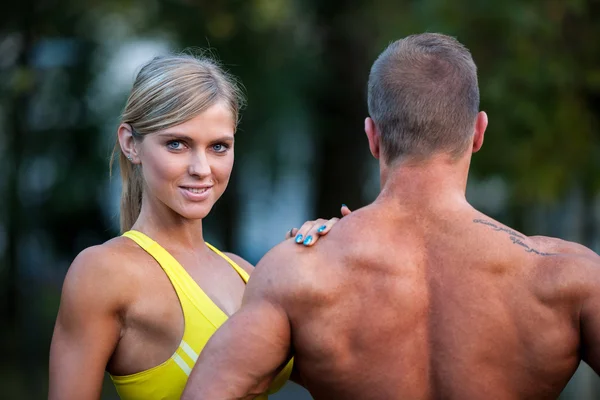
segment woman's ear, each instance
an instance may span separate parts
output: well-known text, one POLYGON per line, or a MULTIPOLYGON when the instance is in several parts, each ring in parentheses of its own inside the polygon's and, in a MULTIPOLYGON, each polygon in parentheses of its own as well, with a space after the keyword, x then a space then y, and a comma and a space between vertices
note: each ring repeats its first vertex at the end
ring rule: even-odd
POLYGON ((120 146, 122 152, 125 156, 131 163, 136 164, 140 163, 139 156, 137 150, 136 143, 134 139, 133 134, 132 127, 126 123, 122 123, 118 129, 118 138, 120 146))

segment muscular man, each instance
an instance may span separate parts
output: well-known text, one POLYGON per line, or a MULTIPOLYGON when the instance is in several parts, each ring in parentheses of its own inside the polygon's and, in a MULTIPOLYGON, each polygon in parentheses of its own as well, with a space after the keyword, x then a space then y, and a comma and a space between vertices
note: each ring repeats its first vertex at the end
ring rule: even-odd
POLYGON ((303 248, 288 240, 268 253, 257 267, 245 293, 243 308, 214 335, 200 356, 185 391, 184 399, 249 399, 264 390, 280 366, 293 354, 297 371, 314 399, 556 399, 582 360, 600 373, 600 256, 581 245, 547 237, 527 237, 482 214, 466 201, 465 192, 471 155, 482 147, 488 116, 478 111, 479 95, 475 65, 468 50, 452 38, 437 33, 409 36, 390 45, 373 64, 369 79, 369 114, 365 124, 370 150, 380 163, 382 192, 374 203, 341 220, 319 247, 303 248))

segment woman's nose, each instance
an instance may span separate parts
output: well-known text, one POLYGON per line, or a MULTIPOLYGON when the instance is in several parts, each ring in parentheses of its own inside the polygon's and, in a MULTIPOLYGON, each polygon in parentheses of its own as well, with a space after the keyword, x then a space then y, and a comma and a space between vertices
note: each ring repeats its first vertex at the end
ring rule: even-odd
POLYGON ((188 169, 190 175, 195 175, 201 177, 205 176, 210 175, 211 171, 210 165, 207 158, 206 153, 202 151, 193 152, 190 158, 188 169))

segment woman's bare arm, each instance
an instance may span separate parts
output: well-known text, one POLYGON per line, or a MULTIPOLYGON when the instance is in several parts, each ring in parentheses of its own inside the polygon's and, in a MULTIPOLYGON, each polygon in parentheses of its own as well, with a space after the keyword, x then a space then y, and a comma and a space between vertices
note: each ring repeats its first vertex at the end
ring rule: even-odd
POLYGON ((66 276, 63 287, 60 305, 51 345, 50 358, 49 400, 75 400, 100 399, 101 390, 106 366, 118 342, 120 336, 121 324, 119 316, 124 304, 123 290, 125 285, 120 282, 118 271, 119 263, 116 256, 100 246, 96 246, 85 250, 75 259, 66 276))

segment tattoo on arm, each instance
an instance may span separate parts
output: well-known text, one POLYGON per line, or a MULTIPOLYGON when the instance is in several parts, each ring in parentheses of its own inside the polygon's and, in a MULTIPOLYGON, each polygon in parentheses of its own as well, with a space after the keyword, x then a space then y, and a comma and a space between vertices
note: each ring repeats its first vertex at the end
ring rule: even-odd
POLYGON ((485 225, 490 227, 495 231, 500 231, 508 233, 512 243, 521 246, 527 253, 534 253, 543 256, 550 256, 555 254, 549 253, 542 252, 536 249, 531 247, 524 242, 525 237, 511 229, 498 225, 490 221, 482 219, 474 219, 472 222, 485 225))

